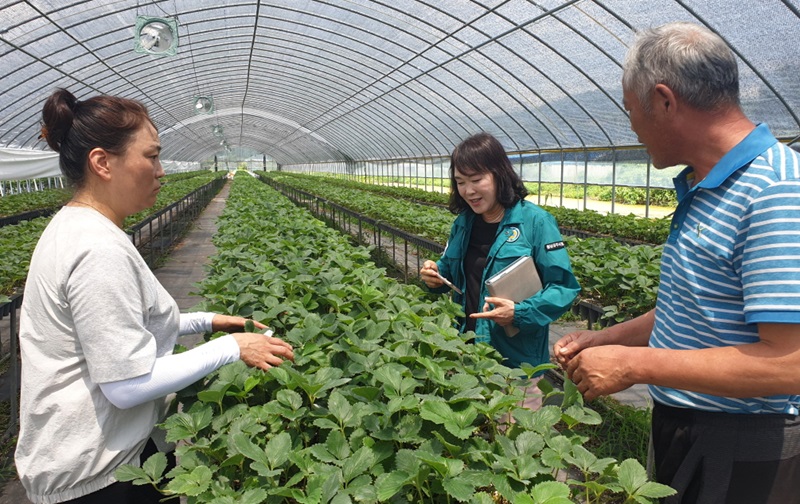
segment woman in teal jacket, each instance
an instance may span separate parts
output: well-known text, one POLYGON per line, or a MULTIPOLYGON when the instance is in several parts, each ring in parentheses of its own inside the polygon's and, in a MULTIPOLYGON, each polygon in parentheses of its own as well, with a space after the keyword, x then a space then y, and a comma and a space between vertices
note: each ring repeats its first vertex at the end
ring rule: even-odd
POLYGON ((569 258, 555 220, 549 213, 525 199, 527 190, 512 166, 500 142, 488 133, 480 133, 465 140, 455 148, 451 156, 450 177, 451 181, 450 210, 457 215, 442 257, 436 262, 427 260, 420 272, 421 278, 434 292, 446 292, 448 288, 437 273, 452 282, 464 294, 453 293, 455 301, 461 303, 466 315, 461 328, 462 332, 475 331, 477 342, 487 342, 497 349, 510 367, 519 367, 523 361, 535 366, 549 361, 549 324, 569 309, 580 288, 572 272, 569 258), (518 303, 505 299, 488 296, 484 281, 522 256, 532 256, 542 283, 542 289, 531 297, 518 303), (505 325, 520 328, 514 337, 506 336, 505 325))

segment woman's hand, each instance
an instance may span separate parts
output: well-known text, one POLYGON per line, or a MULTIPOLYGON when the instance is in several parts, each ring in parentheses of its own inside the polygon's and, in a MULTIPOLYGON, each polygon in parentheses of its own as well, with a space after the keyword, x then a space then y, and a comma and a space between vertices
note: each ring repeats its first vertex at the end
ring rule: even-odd
POLYGON ((294 361, 293 349, 290 344, 278 338, 258 333, 236 333, 232 335, 239 345, 240 351, 240 359, 249 366, 267 370, 275 366, 278 366, 286 360, 294 361))
POLYGON ((476 319, 485 318, 490 319, 501 326, 507 326, 512 324, 514 319, 515 307, 514 301, 507 299, 495 297, 486 297, 482 313, 474 313, 469 316, 476 319), (494 305, 493 309, 490 305, 494 305))
POLYGON ((420 271, 420 279, 430 288, 437 288, 443 286, 444 282, 437 276, 438 272, 438 266, 435 261, 427 260, 423 263, 423 266, 420 271))
MULTIPOLYGON (((212 320, 212 332, 222 331, 221 332, 231 333, 243 330, 248 319, 238 316, 234 316, 219 314, 215 314, 212 320)), ((252 321, 256 329, 266 329, 267 326, 257 321, 253 320, 252 321)))

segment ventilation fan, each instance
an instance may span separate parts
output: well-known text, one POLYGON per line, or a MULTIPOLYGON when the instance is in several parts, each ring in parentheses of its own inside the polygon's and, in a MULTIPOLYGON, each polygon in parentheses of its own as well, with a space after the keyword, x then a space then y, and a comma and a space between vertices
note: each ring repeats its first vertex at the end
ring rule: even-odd
POLYGON ((135 52, 164 56, 171 56, 177 54, 178 38, 177 21, 173 19, 160 18, 156 17, 137 16, 135 28, 135 44, 134 48, 135 52))
POLYGON ((212 132, 214 136, 221 137, 224 135, 224 131, 222 126, 220 125, 215 125, 213 126, 212 127, 212 132))
POLYGON ((213 99, 210 97, 199 96, 194 98, 194 108, 196 114, 211 114, 214 110, 213 99))

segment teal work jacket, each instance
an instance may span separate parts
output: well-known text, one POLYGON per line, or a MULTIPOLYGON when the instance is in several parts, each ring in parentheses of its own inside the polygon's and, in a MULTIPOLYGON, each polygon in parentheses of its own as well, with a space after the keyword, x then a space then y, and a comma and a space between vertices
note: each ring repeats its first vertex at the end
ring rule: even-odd
MULTIPOLYGON (((507 336, 503 327, 488 319, 478 319, 475 324, 476 342, 489 342, 505 359, 505 365, 518 368, 523 361, 535 366, 549 361, 549 324, 568 310, 579 292, 580 287, 573 273, 568 255, 555 219, 547 212, 531 202, 524 200, 507 210, 499 225, 495 241, 490 250, 482 277, 478 307, 482 307, 488 294, 484 281, 520 257, 528 255, 532 256, 543 285, 542 289, 531 297, 515 305, 513 325, 521 331, 511 338, 507 336)), ((446 248, 437 263, 440 273, 465 292, 466 282, 463 266, 475 215, 470 209, 458 215, 452 227, 446 248)), ((465 296, 453 292, 453 299, 465 308, 465 296)), ((431 290, 435 292, 448 292, 447 286, 431 290)), ((466 321, 461 319, 460 324, 463 333, 466 321)))

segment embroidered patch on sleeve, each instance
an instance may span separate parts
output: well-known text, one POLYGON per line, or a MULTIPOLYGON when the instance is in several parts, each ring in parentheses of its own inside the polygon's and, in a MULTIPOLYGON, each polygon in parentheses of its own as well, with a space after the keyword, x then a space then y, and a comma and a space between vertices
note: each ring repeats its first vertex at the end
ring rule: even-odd
POLYGON ((557 242, 553 242, 545 245, 545 249, 548 253, 549 252, 565 248, 565 244, 562 240, 557 242))

